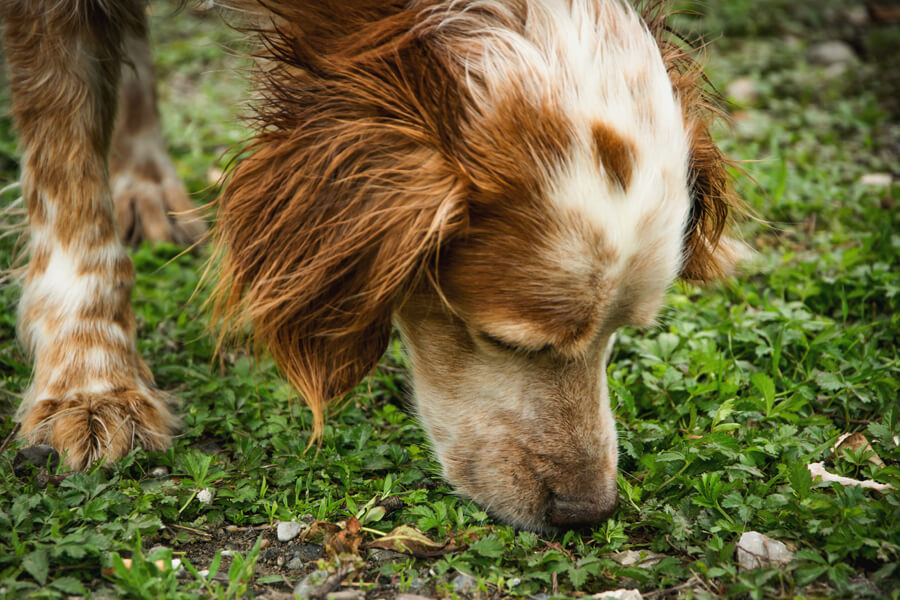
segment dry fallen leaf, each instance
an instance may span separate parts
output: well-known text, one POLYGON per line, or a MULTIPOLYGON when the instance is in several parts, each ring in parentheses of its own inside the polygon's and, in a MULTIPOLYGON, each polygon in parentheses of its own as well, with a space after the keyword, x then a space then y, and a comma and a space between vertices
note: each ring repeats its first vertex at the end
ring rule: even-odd
POLYGON ((883 491, 890 490, 895 488, 889 484, 884 484, 870 480, 859 480, 832 474, 825 469, 823 461, 822 462, 812 463, 807 466, 810 473, 814 479, 819 478, 824 482, 835 482, 845 486, 859 486, 866 488, 874 489, 878 491, 883 491))
POLYGON ((300 539, 305 542, 310 542, 322 545, 327 537, 334 535, 340 530, 339 526, 333 523, 326 521, 314 521, 306 531, 300 534, 300 539))
POLYGON ((384 549, 409 554, 418 558, 430 558, 456 551, 460 548, 449 540, 442 544, 432 540, 411 526, 401 525, 388 534, 365 545, 366 548, 384 549))
POLYGON ((344 554, 358 555, 360 546, 362 542, 361 524, 356 517, 351 517, 340 523, 344 526, 332 534, 325 536, 324 540, 325 554, 331 558, 344 554))
POLYGON ((860 432, 849 434, 844 434, 838 438, 832 449, 833 453, 839 456, 839 450, 843 449, 858 450, 862 448, 872 453, 867 459, 874 464, 880 467, 884 466, 884 462, 875 452, 873 448, 865 436, 860 432))

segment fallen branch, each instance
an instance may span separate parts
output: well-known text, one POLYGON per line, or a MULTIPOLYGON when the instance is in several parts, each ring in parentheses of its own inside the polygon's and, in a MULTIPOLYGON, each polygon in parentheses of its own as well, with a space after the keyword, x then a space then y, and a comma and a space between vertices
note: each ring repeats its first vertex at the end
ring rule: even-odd
POLYGON ((892 485, 879 483, 873 480, 859 480, 847 477, 836 475, 827 471, 822 462, 808 464, 808 470, 814 479, 818 478, 825 482, 834 482, 844 486, 858 486, 884 492, 884 491, 896 489, 892 485))

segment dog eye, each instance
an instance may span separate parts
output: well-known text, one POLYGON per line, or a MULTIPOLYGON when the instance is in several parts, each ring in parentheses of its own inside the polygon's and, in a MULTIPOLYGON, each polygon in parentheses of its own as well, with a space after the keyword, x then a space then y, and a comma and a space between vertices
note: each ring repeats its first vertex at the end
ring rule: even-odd
POLYGON ((547 344, 540 348, 529 348, 516 345, 502 340, 484 332, 480 331, 478 335, 481 339, 497 349, 508 352, 531 355, 541 353, 551 349, 553 345, 547 344))
POLYGON ((514 352, 522 352, 526 350, 483 332, 479 332, 480 337, 491 345, 498 349, 514 352))

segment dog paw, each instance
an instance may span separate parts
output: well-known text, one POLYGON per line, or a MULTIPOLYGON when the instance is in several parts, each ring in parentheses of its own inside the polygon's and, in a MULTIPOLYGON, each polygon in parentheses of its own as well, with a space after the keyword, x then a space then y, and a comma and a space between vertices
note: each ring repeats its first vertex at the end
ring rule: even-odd
POLYGON ((144 241, 157 242, 167 242, 182 245, 190 245, 201 240, 207 230, 203 216, 189 199, 183 184, 177 175, 169 157, 161 151, 132 162, 115 170, 111 181, 117 225, 122 243, 133 247, 144 241))
POLYGON ((33 404, 22 417, 20 436, 31 444, 52 446, 63 454, 66 468, 81 471, 98 459, 105 458, 108 462, 120 458, 137 446, 150 450, 160 450, 169 446, 171 434, 178 421, 169 410, 167 397, 159 391, 124 390, 105 393, 73 393, 61 399, 45 399, 33 404))

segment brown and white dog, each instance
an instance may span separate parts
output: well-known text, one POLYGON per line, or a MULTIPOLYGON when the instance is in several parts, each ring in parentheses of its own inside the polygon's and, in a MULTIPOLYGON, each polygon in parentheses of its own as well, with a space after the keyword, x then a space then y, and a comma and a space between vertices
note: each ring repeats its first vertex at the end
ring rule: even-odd
MULTIPOLYGON (((216 246, 214 316, 238 332, 248 326, 311 407, 318 434, 327 402, 348 392, 375 367, 396 324, 410 353, 417 409, 448 480, 459 490, 511 524, 539 530, 596 523, 607 516, 616 504, 617 445, 605 372, 611 341, 618 327, 651 325, 674 279, 707 281, 729 271, 735 248, 722 234, 737 201, 729 194, 725 160, 709 135, 715 100, 686 47, 668 30, 660 2, 636 8, 622 0, 360 0, 332 3, 292 0, 228 0, 260 37, 256 134, 230 175, 213 234, 216 246)), ((135 346, 135 321, 129 302, 135 272, 120 238, 194 240, 204 231, 197 222, 167 213, 187 205, 159 138, 147 57, 144 5, 140 0, 0 0, 14 114, 24 147, 22 177, 30 227, 30 260, 20 307, 20 337, 35 359, 34 379, 19 410, 24 438, 65 450, 68 465, 80 469, 99 457, 115 459, 135 446, 166 447, 177 422, 135 346), (126 99, 115 120, 119 81, 126 99)))

